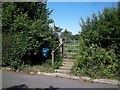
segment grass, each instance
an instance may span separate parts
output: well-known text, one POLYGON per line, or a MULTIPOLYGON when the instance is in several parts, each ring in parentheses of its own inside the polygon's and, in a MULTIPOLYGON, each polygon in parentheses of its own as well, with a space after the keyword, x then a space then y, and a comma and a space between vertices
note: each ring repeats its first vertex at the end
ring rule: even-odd
POLYGON ((47 60, 47 62, 37 65, 31 65, 33 66, 29 65, 24 65, 18 68, 20 69, 16 70, 10 67, 2 67, 6 69, 4 70, 12 71, 21 72, 26 73, 30 73, 37 74, 39 72, 54 73, 55 71, 55 69, 59 67, 61 63, 60 62, 60 61, 55 63, 55 65, 53 66, 51 66, 51 60, 47 60), (57 63, 58 63, 58 64, 57 65, 57 63), (10 70, 8 70, 8 69, 9 69, 10 70))
POLYGON ((35 73, 40 72, 53 73, 54 72, 54 68, 49 65, 45 64, 44 64, 40 66, 39 65, 33 66, 27 66, 21 70, 23 71, 21 72, 27 72, 28 73, 32 72, 35 73))
MULTIPOLYGON (((47 65, 43 64, 45 65, 40 65, 42 66, 38 65, 34 66, 26 65, 24 67, 23 66, 21 70, 16 70, 16 72, 30 73, 32 72, 34 74, 38 74, 36 73, 40 72, 53 73, 54 72, 54 68, 49 65, 45 64, 47 65)), ((11 71, 15 71, 13 68, 9 67, 1 67, 5 69, 3 70, 11 71)))
POLYGON ((80 45, 77 43, 66 43, 68 44, 64 44, 67 45, 80 45))
POLYGON ((51 60, 47 60, 47 61, 41 64, 35 65, 21 65, 21 67, 19 67, 16 71, 14 68, 6 66, 7 67, 1 67, 5 70, 10 71, 14 71, 19 72, 28 73, 37 74, 39 72, 54 73, 56 68, 58 68, 61 64, 62 62, 58 60, 59 61, 56 61, 54 66, 51 65, 51 60))

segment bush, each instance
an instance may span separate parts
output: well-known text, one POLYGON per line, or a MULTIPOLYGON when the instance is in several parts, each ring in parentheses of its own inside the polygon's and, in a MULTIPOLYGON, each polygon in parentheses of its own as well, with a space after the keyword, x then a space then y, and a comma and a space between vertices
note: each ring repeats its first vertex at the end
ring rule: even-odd
POLYGON ((97 46, 97 45, 93 45, 89 47, 88 46, 84 46, 83 49, 85 50, 80 50, 80 54, 78 58, 77 56, 77 59, 74 68, 73 66, 73 71, 77 72, 83 75, 87 75, 91 77, 97 78, 102 77, 109 77, 114 78, 112 77, 117 77, 118 73, 117 70, 118 72, 119 67, 118 60, 114 52, 114 50, 107 50, 103 48, 97 46))
POLYGON ((60 55, 59 49, 55 55, 55 63, 53 67, 56 69, 60 68, 59 67, 62 63, 62 57, 60 55))
POLYGON ((50 50, 50 51, 56 47, 57 45, 58 47, 58 38, 53 35, 51 29, 50 31, 49 25, 52 21, 53 20, 49 19, 49 15, 51 12, 46 7, 47 4, 45 3, 33 2, 27 2, 21 3, 23 2, 18 3, 14 2, 11 2, 7 3, 2 3, 2 17, 3 15, 2 21, 3 25, 2 27, 3 31, 2 38, 2 65, 5 66, 10 66, 14 68, 15 69, 19 69, 25 65, 25 64, 32 65, 41 64, 43 61, 41 55, 42 57, 42 53, 40 53, 40 50, 42 50, 42 48, 49 48, 50 50))
POLYGON ((119 15, 120 7, 120 2, 118 2, 118 6, 117 6, 110 8, 104 8, 103 12, 102 13, 98 12, 98 14, 92 14, 92 16, 87 18, 85 22, 82 18, 81 21, 81 25, 80 23, 81 28, 80 37, 80 54, 79 54, 74 67, 73 70, 74 71, 80 73, 78 74, 83 74, 88 75, 92 77, 103 77, 120 78, 120 43, 119 45, 120 39, 120 19, 119 21, 120 13, 119 15))

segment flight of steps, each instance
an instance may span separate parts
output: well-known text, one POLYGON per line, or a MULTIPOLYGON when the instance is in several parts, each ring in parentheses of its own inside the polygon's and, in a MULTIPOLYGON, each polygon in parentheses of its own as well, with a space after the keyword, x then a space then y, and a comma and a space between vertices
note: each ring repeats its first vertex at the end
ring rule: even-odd
POLYGON ((73 59, 63 58, 63 60, 62 64, 59 68, 59 69, 54 70, 58 73, 69 74, 70 72, 71 67, 72 69, 73 63, 73 59))
POLYGON ((77 42, 73 42, 71 43, 65 43, 64 46, 64 56, 67 58, 75 58, 73 57, 79 53, 79 43, 77 42))
POLYGON ((74 60, 74 56, 78 54, 79 52, 79 48, 78 50, 79 46, 79 43, 77 42, 73 42, 74 40, 73 41, 69 43, 65 43, 64 46, 64 56, 62 64, 63 65, 59 67, 59 69, 54 70, 58 73, 60 73, 69 74, 70 72, 71 67, 72 68, 74 60))

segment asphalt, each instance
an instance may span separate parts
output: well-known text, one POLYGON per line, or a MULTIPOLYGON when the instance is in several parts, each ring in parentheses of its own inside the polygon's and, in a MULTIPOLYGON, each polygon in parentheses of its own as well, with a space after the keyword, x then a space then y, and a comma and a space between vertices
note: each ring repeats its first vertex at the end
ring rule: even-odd
POLYGON ((21 87, 36 88, 113 88, 110 90, 120 90, 117 88, 120 88, 116 85, 106 84, 100 83, 96 83, 88 82, 80 80, 74 80, 63 78, 58 77, 54 77, 39 75, 32 75, 21 73, 17 73, 15 72, 5 71, 3 69, 2 74, 2 88, 9 88, 14 86, 15 87, 21 87))

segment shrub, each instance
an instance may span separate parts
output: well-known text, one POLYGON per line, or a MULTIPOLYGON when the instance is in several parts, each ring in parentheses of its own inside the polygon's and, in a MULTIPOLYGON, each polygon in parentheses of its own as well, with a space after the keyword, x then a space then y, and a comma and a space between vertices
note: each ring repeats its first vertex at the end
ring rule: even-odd
POLYGON ((73 71, 75 71, 81 74, 85 75, 89 75, 91 77, 95 77, 93 78, 98 77, 96 78, 101 77, 117 77, 118 73, 117 70, 118 72, 119 67, 118 60, 114 52, 114 50, 107 50, 103 48, 97 46, 97 45, 93 45, 89 47, 88 46, 84 46, 83 49, 85 50, 80 50, 80 54, 77 58, 75 65, 73 68, 73 71))
POLYGON ((43 60, 42 61, 40 50, 42 50, 42 48, 49 48, 50 50, 50 51, 57 46, 58 46, 58 38, 53 35, 51 29, 50 31, 49 25, 52 21, 53 20, 49 19, 49 14, 52 12, 47 9, 46 6, 46 1, 45 3, 33 2, 27 2, 21 3, 23 2, 18 3, 14 2, 10 2, 8 3, 2 3, 2 17, 3 15, 2 22, 3 26, 2 27, 3 31, 2 38, 2 60, 2 65, 5 66, 10 66, 14 68, 14 69, 18 69, 22 67, 26 64, 33 65, 37 64, 41 64, 43 60))
POLYGON ((119 15, 120 8, 120 2, 118 2, 118 6, 117 6, 110 8, 104 8, 103 12, 98 12, 98 14, 92 14, 92 16, 87 18, 85 22, 82 18, 81 21, 81 25, 80 23, 81 28, 80 37, 80 53, 77 58, 76 63, 73 69, 73 71, 78 72, 78 73, 88 75, 92 77, 103 77, 120 78, 120 43, 119 45, 120 39, 120 20, 119 21, 120 13, 119 15))

